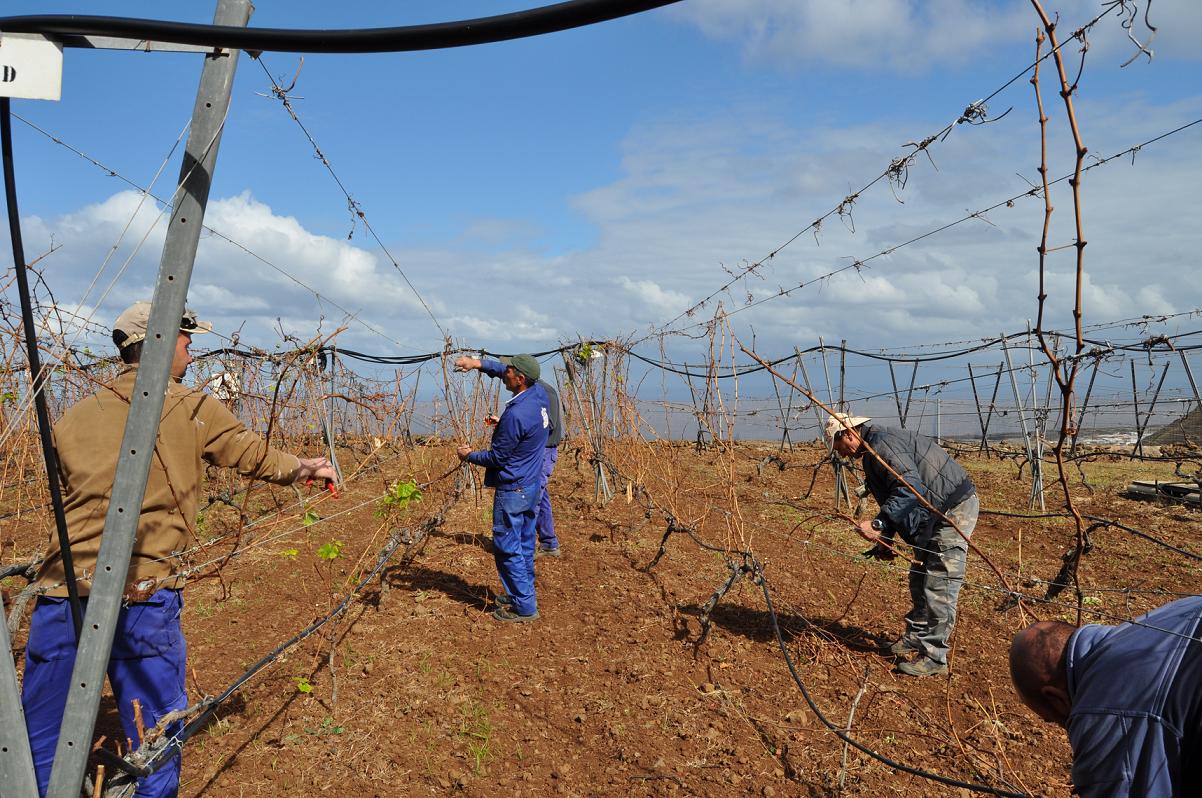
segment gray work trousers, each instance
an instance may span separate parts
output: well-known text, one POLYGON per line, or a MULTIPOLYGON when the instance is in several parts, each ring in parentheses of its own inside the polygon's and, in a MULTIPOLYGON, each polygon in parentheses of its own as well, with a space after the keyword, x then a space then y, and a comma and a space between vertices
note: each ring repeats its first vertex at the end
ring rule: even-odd
MULTIPOLYGON (((955 623, 957 600, 964 578, 968 547, 967 541, 950 525, 940 519, 927 546, 915 548, 915 561, 909 569, 909 586, 913 609, 905 616, 906 628, 905 637, 919 648, 923 655, 937 662, 946 663, 949 639, 955 623)), ((979 511, 979 498, 974 494, 945 513, 966 536, 970 536, 977 522, 979 511)))

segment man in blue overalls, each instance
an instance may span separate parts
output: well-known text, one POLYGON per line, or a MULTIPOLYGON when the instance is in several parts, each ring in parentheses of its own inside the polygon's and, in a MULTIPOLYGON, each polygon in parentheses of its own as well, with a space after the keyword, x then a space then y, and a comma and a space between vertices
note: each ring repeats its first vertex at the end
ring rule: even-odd
POLYGON ((500 607, 492 614, 497 620, 509 622, 531 621, 538 618, 534 576, 534 558, 538 504, 541 498, 541 478, 546 444, 550 425, 547 394, 538 383, 541 370, 537 360, 527 353, 500 359, 506 367, 500 378, 511 396, 494 429, 490 449, 486 451, 474 451, 467 445, 458 446, 457 453, 459 460, 486 467, 484 485, 495 489, 493 512, 493 544, 495 561, 505 593, 496 600, 500 607))
MULTIPOLYGON (((559 558, 562 552, 555 530, 548 483, 557 461, 558 449, 563 437, 563 428, 558 394, 554 387, 546 381, 540 379, 537 383, 547 393, 550 424, 543 460, 541 479, 542 490, 537 512, 537 546, 534 555, 535 559, 546 557, 559 558)), ((455 360, 454 366, 456 371, 478 370, 489 377, 501 379, 508 367, 505 363, 486 357, 461 356, 455 360)), ((495 423, 495 418, 490 416, 485 423, 495 423)))

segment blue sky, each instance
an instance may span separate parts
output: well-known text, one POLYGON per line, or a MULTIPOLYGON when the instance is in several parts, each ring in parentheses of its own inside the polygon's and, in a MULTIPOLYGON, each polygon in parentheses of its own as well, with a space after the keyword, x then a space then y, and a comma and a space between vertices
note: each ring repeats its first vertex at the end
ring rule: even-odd
MULTIPOLYGON (((295 109, 402 268, 456 342, 501 351, 546 349, 577 337, 642 336, 726 282, 727 273, 762 258, 876 175, 912 141, 935 132, 1031 62, 1037 20, 1028 2, 871 0, 687 0, 668 9, 535 39, 425 53, 307 56, 293 93, 295 109)), ((243 55, 206 221, 384 333, 351 322, 341 345, 373 352, 406 354, 440 349, 441 335, 348 207, 296 125, 281 108, 260 65, 243 55)), ((826 339, 871 348, 967 339, 1018 328, 1035 315, 1035 271, 1042 202, 1026 200, 850 272, 732 316, 733 331, 773 356, 826 339)), ((851 217, 829 219, 817 236, 806 233, 723 299, 728 310, 806 281, 1024 190, 1036 176, 1039 141, 1031 87, 1024 77, 988 105, 991 113, 1012 112, 994 125, 959 127, 912 165, 904 188, 879 184, 858 199, 851 217)), ((1202 124, 1086 177, 1087 322, 1202 308, 1198 269, 1202 124)), ((17 122, 18 179, 28 254, 62 246, 43 263, 58 300, 106 324, 125 304, 149 294, 163 236, 151 203, 135 215, 138 193, 17 122), (147 237, 103 302, 86 288, 130 218, 108 275, 147 237)), ((15 112, 143 186, 149 182, 188 121, 201 64, 194 55, 67 51, 62 102, 14 101, 15 112)), ((1119 67, 1134 52, 1114 14, 1093 29, 1077 108, 1089 151, 1104 156, 1202 116, 1202 7, 1194 0, 1154 1, 1155 59, 1119 67)), ((341 312, 218 239, 203 239, 190 303, 227 333, 241 327, 243 340, 269 348, 278 343, 277 324, 304 338, 343 321, 341 312)), ((260 0, 251 25, 306 28, 402 25, 487 15, 527 7, 516 2, 339 2, 260 0)), ((7 0, 4 13, 91 13, 209 21, 203 4, 131 2, 54 3, 7 0)), ((1072 169, 1071 154, 1049 60, 1043 72, 1055 176, 1072 169)), ((1071 301, 1071 249, 1053 255, 1049 306, 1054 324, 1067 324, 1071 301)), ((1099 13, 1100 2, 1048 2, 1069 31, 1099 13)), ((1052 243, 1071 242, 1071 200, 1058 189, 1052 243)), ((263 63, 285 84, 297 70, 298 56, 268 52, 263 63)), ((155 189, 169 196, 179 169, 178 150, 155 189)), ((668 344, 683 360, 696 346, 673 337, 668 344)), ((1185 319, 1166 331, 1192 330, 1198 319, 1185 319)))

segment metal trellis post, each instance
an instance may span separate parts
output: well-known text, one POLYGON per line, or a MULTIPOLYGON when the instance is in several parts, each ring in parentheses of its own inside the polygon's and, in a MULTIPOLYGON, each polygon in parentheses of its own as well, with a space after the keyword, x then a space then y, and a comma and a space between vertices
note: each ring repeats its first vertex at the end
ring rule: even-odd
POLYGON ((914 360, 911 378, 907 393, 905 407, 900 419, 900 426, 905 429, 916 379, 919 364, 918 360, 914 360))
MULTIPOLYGON (((847 504, 851 506, 850 492, 847 486, 844 465, 842 461, 833 450, 833 442, 827 438, 823 431, 825 420, 822 415, 822 411, 817 403, 812 403, 813 408, 818 424, 818 433, 820 438, 826 446, 834 474, 835 490, 835 506, 839 507, 841 500, 846 500, 847 504)), ((813 390, 804 364, 799 357, 798 361, 806 391, 813 397, 813 390)))
POLYGON ((1143 454, 1143 439, 1148 426, 1153 415, 1155 406, 1158 400, 1158 396, 1165 381, 1170 363, 1166 361, 1163 368, 1156 388, 1151 399, 1147 412, 1144 417, 1142 424, 1137 424, 1137 440, 1133 451, 1133 455, 1137 451, 1142 458, 1143 454))
POLYGON ((904 428, 904 418, 900 395, 897 385, 893 362, 891 359, 887 362, 893 390, 892 394, 897 408, 897 415, 900 427, 904 428))
POLYGON ((988 453, 985 422, 980 403, 979 395, 977 391, 973 369, 971 362, 967 364, 970 377, 970 383, 977 415, 982 434, 981 442, 978 448, 978 452, 984 451, 988 458, 988 453))
POLYGON ((330 386, 329 391, 328 420, 324 415, 320 416, 323 420, 325 428, 324 432, 332 466, 335 472, 337 482, 342 483, 342 473, 337 459, 335 433, 336 355, 336 347, 330 347, 328 354, 330 386))
POLYGON ((7 622, 7 610, 0 596, 0 691, 0 782, 5 793, 17 796, 38 796, 38 788, 19 693, 7 622))
POLYGON ((1038 377, 1034 361, 1035 346, 1033 340, 1033 333, 1030 320, 1027 319, 1027 344, 1031 385, 1032 435, 1030 446, 1035 456, 1031 459, 1032 473, 1032 492, 1029 507, 1034 508, 1037 500, 1041 511, 1046 509, 1044 502, 1044 487, 1042 470, 1043 460, 1043 429, 1039 419, 1039 405, 1037 393, 1038 377))
POLYGON ((1192 390, 1195 401, 1198 405, 1199 409, 1202 410, 1202 397, 1199 393, 1199 389, 1193 374, 1188 360, 1184 351, 1179 350, 1179 355, 1189 383, 1192 390))
POLYGON ((1000 362, 995 378, 995 384, 993 388, 989 405, 986 413, 984 430, 983 431, 983 438, 986 442, 986 452, 988 457, 989 452, 987 440, 988 440, 988 430, 995 410, 997 405, 997 397, 1000 387, 1001 378, 1005 367, 1005 362, 1000 362))
POLYGON ((843 339, 840 345, 839 396, 838 410, 846 412, 847 408, 845 398, 846 355, 847 347, 847 340, 843 339))
POLYGON ((828 397, 828 402, 829 406, 836 407, 834 396, 833 389, 830 378, 825 345, 821 336, 819 338, 819 347, 822 360, 824 376, 828 397))
POLYGON ((1025 451, 1032 468, 1032 488, 1029 503, 1029 509, 1034 507, 1037 496, 1042 494, 1041 485, 1037 486, 1041 477, 1041 473, 1037 466, 1032 446, 1031 437, 1027 427, 1024 410, 1006 337, 1003 332, 1002 337, 1002 345, 1007 369, 1010 379, 1018 413, 1020 426, 1023 436, 1025 451))
POLYGON ((1075 455, 1079 436, 1084 423, 1086 411, 1097 375, 1102 357, 1095 357, 1093 363, 1090 379, 1080 408, 1074 429, 1069 453, 1070 457, 1075 455))
POLYGON ((1129 361, 1130 367, 1133 396, 1133 407, 1135 418, 1135 426, 1137 435, 1137 439, 1132 454, 1142 457, 1143 453, 1139 434, 1140 426, 1140 413, 1136 372, 1134 357, 1129 361))
MULTIPOLYGON (((773 378, 772 385, 778 408, 781 415, 782 438, 778 450, 783 452, 787 443, 792 450, 792 444, 790 439, 788 421, 789 413, 786 409, 780 393, 778 381, 773 378)), ((791 409, 792 394, 790 392, 790 407, 791 409)))
MULTIPOLYGON (((223 127, 229 104, 239 51, 233 50, 205 57, 178 189, 175 195, 154 294, 141 366, 138 370, 106 518, 96 568, 55 755, 48 794, 52 798, 77 798, 82 785, 106 670, 119 613, 166 390, 223 127)), ((246 26, 251 12, 250 0, 219 0, 213 23, 219 25, 246 26)))

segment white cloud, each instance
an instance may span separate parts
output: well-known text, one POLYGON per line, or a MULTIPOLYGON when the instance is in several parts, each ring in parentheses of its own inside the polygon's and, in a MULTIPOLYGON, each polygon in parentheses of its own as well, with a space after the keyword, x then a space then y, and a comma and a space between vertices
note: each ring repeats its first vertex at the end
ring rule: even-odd
POLYGON ((628 276, 623 275, 618 277, 617 283, 629 294, 650 307, 654 313, 660 314, 666 317, 684 310, 689 305, 689 296, 681 292, 666 291, 654 281, 648 280, 631 280, 628 276))
POLYGON ((516 350, 528 348, 520 344, 530 341, 553 341, 557 336, 557 329, 548 323, 548 317, 543 313, 534 310, 527 306, 517 306, 508 311, 489 317, 468 315, 464 316, 452 316, 449 320, 460 333, 467 333, 475 342, 487 342, 487 348, 507 345, 516 350))
MULTIPOLYGON (((837 4, 820 0, 694 0, 671 11, 676 18, 686 20, 712 39, 737 42, 747 60, 789 67, 812 63, 864 70, 884 69, 903 74, 925 73, 934 67, 959 65, 980 58, 981 54, 1000 45, 1032 43, 1039 19, 1028 2, 999 3, 993 0, 849 0, 837 4)), ((1202 36, 1202 5, 1193 0, 1155 0, 1147 19, 1160 30, 1150 46, 1160 57, 1196 59, 1201 55, 1197 43, 1202 36)), ((1115 11, 1088 35, 1099 56, 1127 58, 1137 52, 1115 11)), ((1062 36, 1094 18, 1103 9, 1097 0, 1065 0, 1057 4, 1045 3, 1049 13, 1062 16, 1062 36)), ((1145 2, 1128 2, 1127 7, 1139 11, 1130 30, 1136 38, 1146 42, 1151 36, 1144 23, 1145 2)))
POLYGON ((1010 39, 1030 29, 1030 10, 1010 4, 999 8, 996 3, 968 0, 850 0, 838 4, 816 0, 695 0, 675 12, 699 27, 706 35, 722 40, 738 41, 746 58, 786 65, 813 62, 860 69, 887 68, 905 73, 922 72, 937 64, 959 64, 977 54, 983 45, 1010 39))
MULTIPOLYGON (((939 170, 919 158, 904 189, 879 184, 861 194, 847 219, 829 218, 820 229, 781 246, 898 154, 899 141, 939 125, 928 118, 886 119, 849 127, 793 128, 770 111, 749 107, 717 119, 691 118, 657 122, 633 131, 624 142, 620 176, 574 198, 574 206, 595 229, 595 245, 551 257, 514 246, 433 248, 409 249, 390 243, 393 253, 449 334, 466 344, 494 349, 541 349, 569 339, 639 334, 662 324, 718 288, 735 272, 777 250, 762 267, 674 328, 709 319, 720 300, 740 336, 753 329, 763 351, 780 352, 824 338, 878 346, 972 338, 1020 328, 1037 313, 1037 246, 1043 201, 1029 197, 909 246, 899 246, 958 217, 1026 189, 1016 170, 1031 176, 1038 159, 1037 127, 1017 113, 996 125, 960 129, 932 149, 939 170), (822 281, 821 276, 857 261, 864 265, 822 281), (745 310, 748 298, 767 301, 745 310)), ((387 334, 383 339, 352 321, 339 344, 369 352, 424 352, 439 349, 443 337, 390 262, 374 248, 312 232, 296 220, 244 193, 212 201, 207 222, 318 292, 323 299, 219 238, 204 236, 191 286, 190 304, 227 334, 243 325, 242 341, 271 347, 277 325, 303 339, 347 322, 335 302, 387 334)), ((1202 216, 1202 201, 1193 189, 1202 177, 1200 127, 1121 160, 1087 174, 1083 186, 1086 227, 1086 322, 1202 307, 1202 286, 1179 272, 1202 246, 1201 231, 1188 220, 1202 216)), ((49 258, 56 297, 64 306, 99 303, 96 292, 85 300, 83 290, 133 212, 139 196, 125 192, 54 218, 26 218, 27 250, 40 253, 52 236, 63 247, 49 258)), ((1082 101, 1077 108, 1090 151, 1105 155, 1200 115, 1202 98, 1158 104, 1137 97, 1108 102, 1082 101)), ((126 303, 150 295, 163 239, 159 224, 95 316, 106 325, 126 303)), ((1071 246, 1048 257, 1048 323, 1063 326, 1070 321, 1075 269, 1071 246)), ((1056 187, 1050 245, 1061 248, 1073 240, 1072 203, 1066 184, 1056 187)), ((158 212, 148 205, 140 211, 110 271, 124 259, 158 212)), ((1069 170, 1071 151, 1059 126, 1050 143, 1056 175, 1069 170)))

